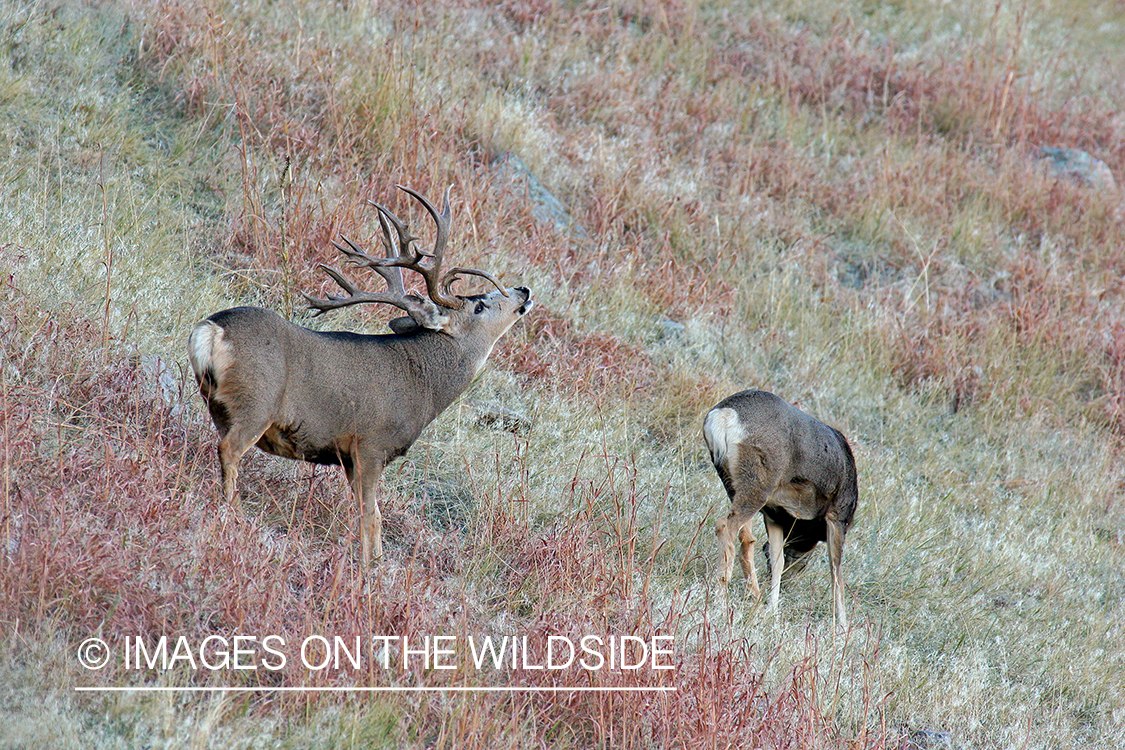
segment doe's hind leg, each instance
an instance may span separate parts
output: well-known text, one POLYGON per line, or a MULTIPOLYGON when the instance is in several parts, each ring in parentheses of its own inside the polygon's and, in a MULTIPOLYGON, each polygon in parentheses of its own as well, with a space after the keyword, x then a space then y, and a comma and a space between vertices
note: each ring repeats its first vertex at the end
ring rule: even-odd
POLYGON ((841 564, 845 533, 845 529, 839 521, 832 519, 827 519, 827 542, 832 584, 833 601, 836 615, 837 626, 840 631, 846 631, 848 627, 848 620, 845 608, 845 599, 844 584, 841 571, 841 564))
POLYGON ((739 540, 741 545, 740 556, 741 567, 750 587, 753 596, 757 599, 761 599, 761 592, 758 577, 753 558, 754 548, 756 540, 747 523, 742 526, 739 531, 739 540))
MULTIPOLYGON (((737 548, 745 543, 742 533, 743 529, 748 527, 756 510, 750 512, 734 503, 732 509, 728 516, 718 522, 716 529, 716 534, 719 551, 719 561, 718 580, 721 585, 728 585, 732 578, 734 562, 737 548)), ((753 589, 757 589, 756 574, 751 583, 753 589)), ((755 539, 750 535, 751 545, 755 539)))
POLYGON ((735 553, 735 544, 734 539, 736 527, 732 521, 732 517, 728 516, 719 521, 716 527, 716 535, 719 555, 718 568, 718 584, 725 586, 729 584, 732 578, 735 553))

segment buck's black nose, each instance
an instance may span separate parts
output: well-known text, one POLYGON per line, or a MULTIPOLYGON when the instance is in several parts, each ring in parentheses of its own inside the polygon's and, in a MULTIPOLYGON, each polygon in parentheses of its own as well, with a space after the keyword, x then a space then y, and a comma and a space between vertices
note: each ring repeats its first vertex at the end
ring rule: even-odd
POLYGON ((519 315, 523 315, 530 311, 533 304, 530 298, 530 290, 526 287, 517 287, 513 289, 515 291, 523 296, 523 303, 518 310, 519 315))

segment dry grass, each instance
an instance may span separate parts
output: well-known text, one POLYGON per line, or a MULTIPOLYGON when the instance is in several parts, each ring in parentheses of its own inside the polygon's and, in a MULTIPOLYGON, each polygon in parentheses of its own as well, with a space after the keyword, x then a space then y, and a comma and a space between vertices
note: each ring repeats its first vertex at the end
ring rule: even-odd
MULTIPOLYGON (((208 4, 163 3, 0 5, 0 144, 9 159, 0 193, 0 435, 0 636, 2 747, 729 747, 902 747, 912 731, 950 732, 957 748, 1109 747, 1125 723, 1125 545, 1123 233, 1121 190, 1096 190, 1051 177, 1033 157, 1039 145, 1083 147, 1125 180, 1120 5, 920 3, 646 3, 208 4), (251 455, 244 466, 245 519, 218 506, 212 434, 181 363, 184 337, 195 319, 230 302, 265 304, 302 321, 296 291, 323 288, 313 269, 340 231, 366 242, 375 230, 362 201, 372 197, 408 215, 396 181, 430 194, 454 183, 456 258, 533 287, 540 307, 501 343, 471 395, 507 404, 535 420, 527 436, 477 428, 470 410, 455 404, 384 479, 388 561, 362 572, 350 541, 353 511, 337 473, 251 455), (188 637, 274 632, 294 642, 311 635, 674 634, 676 673, 479 671, 308 671, 298 668, 221 675, 223 683, 277 686, 389 684, 677 685, 677 693, 424 695, 248 694, 218 697, 73 693, 75 684, 201 686, 219 678, 190 670, 85 672, 72 655, 89 634, 116 640, 134 633, 188 637), (824 561, 786 583, 780 617, 768 617, 737 582, 728 602, 713 590, 713 525, 725 502, 698 438, 700 417, 718 398, 751 385, 771 389, 842 429, 856 445, 862 501, 845 557, 854 631, 834 638, 824 561), (504 158, 515 153, 569 210, 570 228, 542 218, 504 158)), ((362 311, 317 323, 378 331, 386 311, 362 311)))

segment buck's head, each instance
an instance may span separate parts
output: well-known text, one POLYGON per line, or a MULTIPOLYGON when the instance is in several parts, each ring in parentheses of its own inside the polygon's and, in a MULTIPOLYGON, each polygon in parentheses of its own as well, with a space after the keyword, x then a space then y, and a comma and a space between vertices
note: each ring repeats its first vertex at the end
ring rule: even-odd
POLYGON ((434 219, 437 234, 432 252, 419 251, 415 245, 417 238, 410 234, 408 225, 379 203, 368 201, 378 209, 386 257, 373 258, 345 237, 345 245, 333 243, 354 265, 372 268, 387 282, 387 292, 373 293, 360 290, 338 271, 322 264, 321 268, 348 293, 349 297, 320 299, 305 295, 315 315, 348 305, 366 302, 382 302, 402 308, 408 315, 390 321, 391 330, 400 335, 415 334, 426 330, 444 333, 477 349, 481 349, 486 357, 497 340, 534 305, 527 287, 504 288, 492 275, 478 269, 457 267, 441 272, 451 224, 449 189, 445 193, 444 206, 441 213, 421 194, 400 185, 401 189, 418 199, 434 219), (450 287, 462 276, 477 276, 485 279, 497 288, 492 291, 464 296, 455 294, 450 287), (405 293, 402 268, 417 272, 426 283, 427 296, 405 293), (392 226, 398 238, 397 254, 391 235, 392 226))
POLYGON ((476 336, 497 340, 517 321, 529 311, 533 305, 529 289, 525 287, 514 287, 456 298, 464 305, 455 310, 443 309, 445 323, 440 329, 457 338, 476 336))

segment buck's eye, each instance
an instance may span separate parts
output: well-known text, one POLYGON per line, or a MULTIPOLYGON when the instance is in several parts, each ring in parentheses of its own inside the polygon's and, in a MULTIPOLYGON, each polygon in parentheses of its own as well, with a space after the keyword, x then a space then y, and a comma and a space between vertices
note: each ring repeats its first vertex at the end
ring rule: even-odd
POLYGON ((486 308, 486 304, 482 301, 478 301, 475 308, 474 314, 478 315, 482 313, 486 308))

